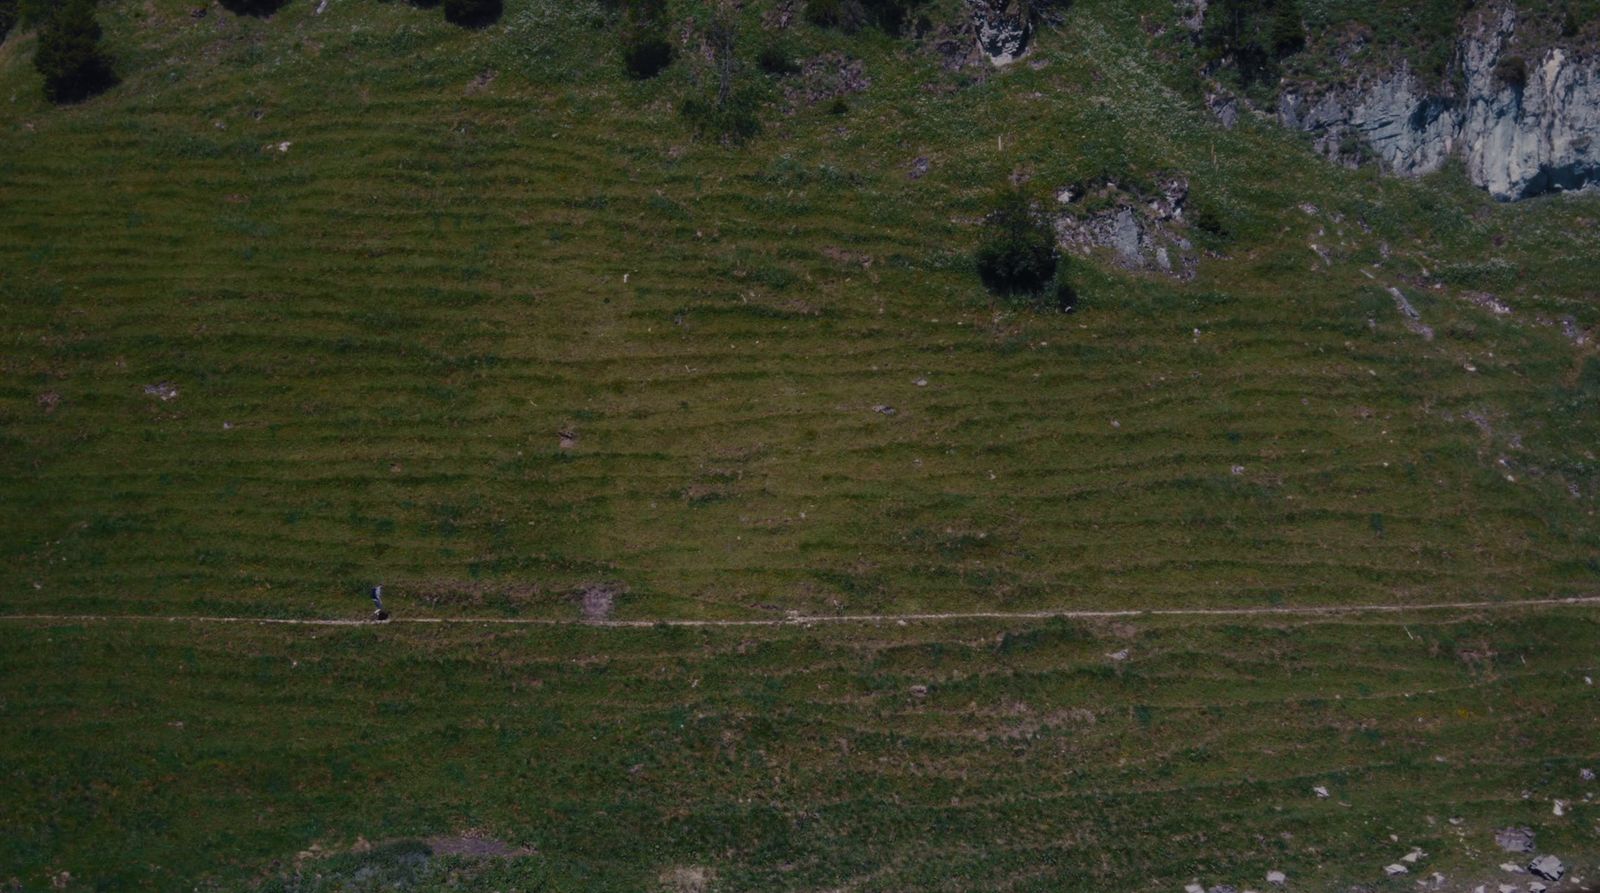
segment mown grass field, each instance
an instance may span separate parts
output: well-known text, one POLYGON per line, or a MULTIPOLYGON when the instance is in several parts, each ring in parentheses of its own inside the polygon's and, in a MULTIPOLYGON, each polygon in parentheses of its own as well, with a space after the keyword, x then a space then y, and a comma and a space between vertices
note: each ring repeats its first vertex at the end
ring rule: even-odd
MULTIPOLYGON (((311 842, 341 854, 361 838, 375 843, 476 831, 537 852, 492 868, 456 867, 466 889, 645 890, 695 869, 717 890, 1176 890, 1192 879, 1260 888, 1266 871, 1284 870, 1295 889, 1402 891, 1437 870, 1455 890, 1504 879, 1492 829, 1526 823, 1581 876, 1593 876, 1597 811, 1579 769, 1596 765, 1593 610, 1258 622, 1137 620, 1021 626, 989 623, 687 630, 423 628, 290 629, 181 624, 6 626, 0 673, 8 811, 0 823, 0 860, 32 890, 64 870, 91 889, 243 889, 284 876, 311 842), (1386 881, 1381 871, 1415 846, 1428 853, 1409 877, 1386 881)), ((353 877, 359 857, 303 862, 302 873, 353 877)))
MULTIPOLYGON (((613 587, 617 618, 769 618, 800 614, 1507 601, 1600 590, 1595 196, 1496 205, 1452 171, 1415 183, 1333 168, 1265 122, 1222 130, 1197 101, 1163 3, 1082 0, 1012 69, 947 71, 916 42, 795 27, 783 36, 797 55, 859 59, 871 84, 840 114, 790 95, 795 82, 749 73, 764 98, 762 135, 740 148, 697 137, 676 109, 699 85, 686 61, 644 84, 623 79, 614 36, 593 4, 511 0, 497 25, 465 31, 406 3, 294 1, 267 20, 157 0, 99 8, 123 83, 79 107, 43 103, 26 30, 0 43, 0 612, 360 617, 374 582, 398 616, 577 618, 583 587, 613 587), (1079 260, 1080 311, 1064 315, 1009 305, 984 293, 969 261, 991 193, 1015 175, 1041 197, 1106 172, 1130 183, 1178 172, 1227 229, 1190 283, 1079 260), (1400 286, 1436 335, 1413 335, 1384 288, 1400 286)), ((540 856, 462 875, 476 889, 640 890, 703 867, 717 889, 1076 889, 1260 882, 1269 866, 1328 890, 1372 881, 1413 843, 1454 879, 1492 870, 1486 828, 1524 821, 1573 860, 1596 852, 1591 806, 1549 815, 1595 750, 1594 613, 1570 610, 1342 623, 1138 621, 1131 633, 1057 623, 729 631, 534 629, 266 629, 167 624, 0 624, 0 880, 39 890, 65 870, 84 889, 248 888, 300 850, 476 830, 537 848, 540 856)), ((750 3, 740 53, 754 56, 768 4, 750 3)))

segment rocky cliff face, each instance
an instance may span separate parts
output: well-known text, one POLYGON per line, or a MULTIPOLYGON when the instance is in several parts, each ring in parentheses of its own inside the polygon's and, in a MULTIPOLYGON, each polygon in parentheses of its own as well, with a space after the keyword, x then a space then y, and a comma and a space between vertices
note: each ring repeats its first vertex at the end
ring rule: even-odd
POLYGON ((1300 87, 1283 90, 1277 114, 1282 124, 1314 134, 1317 148, 1329 157, 1350 163, 1371 156, 1387 171, 1414 176, 1439 169, 1452 155, 1463 157, 1472 180, 1503 201, 1600 184, 1600 54, 1580 55, 1552 46, 1527 59, 1517 54, 1513 46, 1517 21, 1514 7, 1483 15, 1461 40, 1459 55, 1465 82, 1458 96, 1448 96, 1428 91, 1404 65, 1384 75, 1326 89, 1300 87))

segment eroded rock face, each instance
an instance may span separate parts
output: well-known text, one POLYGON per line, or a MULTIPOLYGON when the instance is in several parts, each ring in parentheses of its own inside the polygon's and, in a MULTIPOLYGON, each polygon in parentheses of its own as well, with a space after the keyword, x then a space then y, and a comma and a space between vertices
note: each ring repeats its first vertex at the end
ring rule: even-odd
POLYGON ((998 66, 1007 65, 1021 57, 1025 51, 1031 34, 1031 22, 1025 0, 967 0, 979 47, 992 63, 998 66))
POLYGON ((1349 164, 1373 157, 1385 171, 1414 176, 1438 170, 1451 156, 1462 156, 1472 181, 1501 200, 1513 200, 1555 190, 1575 189, 1600 183, 1600 55, 1579 55, 1555 46, 1518 65, 1501 66, 1516 55, 1511 43, 1516 29, 1516 9, 1508 6, 1481 16, 1460 43, 1465 86, 1459 97, 1430 92, 1404 64, 1383 76, 1329 89, 1285 88, 1277 113, 1282 124, 1313 134, 1319 152, 1349 164), (1521 82, 1506 77, 1506 70, 1525 72, 1521 82))
POLYGON ((1182 217, 1188 191, 1188 183, 1180 177, 1170 177, 1158 182, 1159 194, 1142 198, 1125 191, 1112 182, 1088 191, 1098 192, 1103 206, 1100 210, 1084 213, 1076 208, 1086 197, 1086 193, 1070 187, 1057 196, 1063 211, 1054 221, 1058 244, 1080 256, 1106 252, 1114 263, 1125 268, 1162 273, 1186 280, 1195 276, 1198 259, 1193 245, 1182 233, 1187 229, 1182 217))

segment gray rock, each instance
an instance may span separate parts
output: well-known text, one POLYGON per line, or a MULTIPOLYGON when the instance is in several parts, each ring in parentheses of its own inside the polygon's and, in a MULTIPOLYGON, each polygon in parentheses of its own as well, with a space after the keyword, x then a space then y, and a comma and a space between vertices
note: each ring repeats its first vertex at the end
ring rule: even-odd
POLYGON ((1524 827, 1510 827, 1500 829, 1495 832, 1495 843, 1507 852, 1530 853, 1535 850, 1535 834, 1531 829, 1524 827))
POLYGON ((1528 869, 1532 874, 1549 881, 1558 881, 1564 876, 1566 869, 1560 859, 1552 855, 1542 855, 1531 861, 1528 865, 1528 869))
POLYGON ((1584 781, 1594 781, 1596 777, 1594 770, 1587 768, 1581 768, 1579 772, 1580 779, 1584 781))
POLYGON ((1267 872, 1266 877, 1266 882, 1280 886, 1286 884, 1287 878, 1284 872, 1277 870, 1272 870, 1267 872))
POLYGON ((1007 65, 1021 57, 1026 50, 1032 29, 1029 12, 1031 4, 1022 0, 967 0, 979 47, 995 66, 1007 65))
POLYGON ((1225 884, 1219 884, 1211 887, 1208 893, 1238 893, 1236 886, 1225 884))
POLYGON ((1406 866, 1398 863, 1388 865, 1384 868, 1385 874, 1389 876, 1397 876, 1406 874, 1410 871, 1406 866))
POLYGON ((1600 53, 1549 47, 1525 61, 1526 77, 1521 85, 1507 83, 1500 72, 1501 62, 1517 54, 1511 50, 1517 26, 1516 6, 1508 4, 1480 15, 1461 38, 1457 47, 1465 88, 1452 96, 1431 91, 1403 64, 1381 76, 1327 89, 1290 87, 1281 96, 1277 115, 1282 124, 1311 134, 1319 152, 1350 165, 1371 157, 1386 171, 1413 177, 1440 169, 1450 157, 1462 157, 1472 181, 1503 201, 1600 184, 1600 53))

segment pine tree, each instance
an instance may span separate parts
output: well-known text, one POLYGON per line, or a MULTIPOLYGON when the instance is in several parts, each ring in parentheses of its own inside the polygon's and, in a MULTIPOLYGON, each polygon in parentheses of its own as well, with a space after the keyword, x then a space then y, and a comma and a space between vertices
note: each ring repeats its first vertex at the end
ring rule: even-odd
POLYGON ((95 18, 91 0, 70 0, 47 23, 40 36, 34 60, 35 67, 44 76, 44 94, 50 100, 57 103, 77 102, 97 94, 115 84, 116 80, 109 58, 100 46, 102 31, 95 18))

